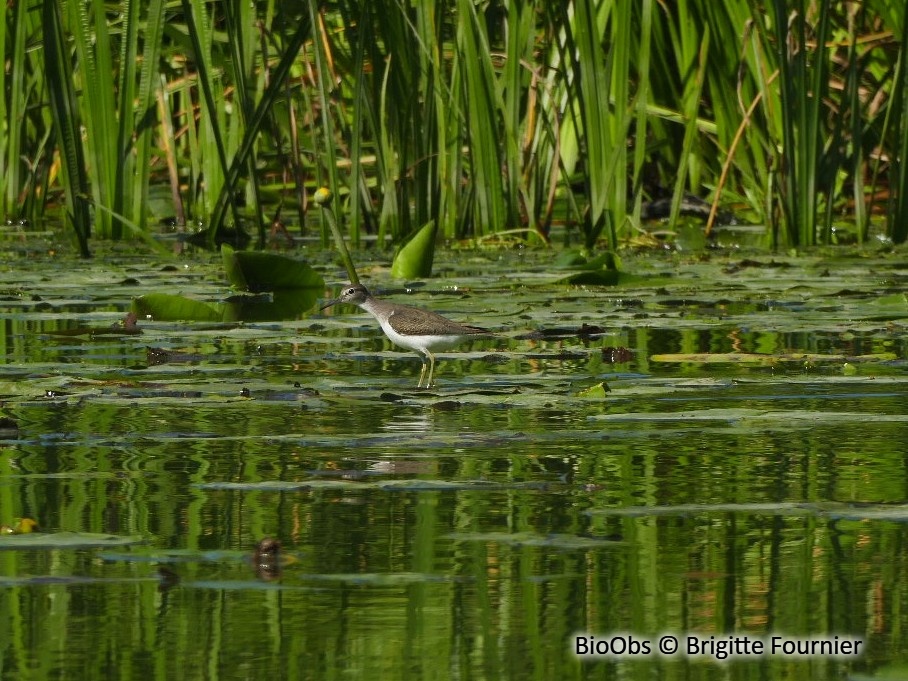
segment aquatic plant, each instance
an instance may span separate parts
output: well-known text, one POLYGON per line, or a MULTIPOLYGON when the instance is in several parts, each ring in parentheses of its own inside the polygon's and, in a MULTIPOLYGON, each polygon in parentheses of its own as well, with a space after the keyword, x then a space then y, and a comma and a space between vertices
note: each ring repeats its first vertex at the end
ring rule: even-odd
MULTIPOLYGON (((463 0, 354 0, 286 5, 272 2, 85 3, 26 0, 3 9, 0 42, 8 68, 1 74, 5 128, 0 138, 0 207, 8 219, 39 219, 63 209, 86 254, 90 237, 121 239, 163 217, 203 225, 205 244, 241 238, 250 226, 264 244, 269 218, 291 204, 302 224, 309 206, 305 195, 318 185, 333 188, 346 235, 357 245, 366 232, 399 245, 430 223, 445 240, 524 230, 546 242, 555 219, 577 229, 588 246, 615 247, 642 228, 652 199, 668 200, 668 226, 676 223, 690 194, 711 202, 708 233, 720 214, 768 226, 772 246, 831 243, 839 216, 854 219, 857 239, 866 238, 875 214, 895 242, 908 239, 908 204, 905 7, 896 1, 807 3, 683 0, 669 5, 592 0, 553 3, 531 0, 477 4, 463 0)), ((322 221, 322 243, 329 244, 328 224, 322 221)))

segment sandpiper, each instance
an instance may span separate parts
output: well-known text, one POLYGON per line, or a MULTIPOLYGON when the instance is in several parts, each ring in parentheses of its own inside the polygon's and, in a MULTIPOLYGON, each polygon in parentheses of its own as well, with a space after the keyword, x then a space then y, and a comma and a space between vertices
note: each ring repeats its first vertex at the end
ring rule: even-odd
POLYGON ((449 349, 468 338, 493 334, 488 330, 478 327, 460 324, 431 311, 407 305, 388 302, 374 297, 363 285, 358 284, 345 287, 339 297, 324 304, 322 310, 339 303, 348 303, 356 305, 370 314, 377 320, 386 336, 395 344, 419 353, 422 357, 422 369, 416 388, 421 387, 428 366, 425 388, 431 387, 434 370, 435 358, 431 351, 449 349))

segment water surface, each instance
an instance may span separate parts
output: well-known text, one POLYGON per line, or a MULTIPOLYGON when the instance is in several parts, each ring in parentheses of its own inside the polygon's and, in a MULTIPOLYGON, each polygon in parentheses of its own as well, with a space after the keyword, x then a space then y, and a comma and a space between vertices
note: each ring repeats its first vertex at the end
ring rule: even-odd
MULTIPOLYGON (((100 333, 123 318, 135 296, 164 291, 215 303, 231 295, 215 258, 199 254, 172 259, 116 254, 85 263, 25 251, 11 253, 0 273, 0 500, 0 523, 27 516, 40 522, 42 543, 27 546, 0 536, 0 613, 9 634, 0 638, 2 678, 287 678, 291 679, 872 678, 906 674, 905 568, 908 316, 903 259, 883 253, 801 258, 742 254, 625 256, 626 277, 618 287, 573 287, 551 283, 550 253, 473 251, 447 255, 440 278, 402 285, 380 268, 362 268, 365 281, 394 300, 421 305, 500 334, 440 355, 433 390, 415 390, 421 361, 388 342, 370 318, 352 306, 275 322, 137 322, 141 333, 100 333), (576 633, 656 641, 663 632, 703 636, 855 637, 865 643, 859 658, 760 656, 723 663, 654 654, 582 661, 574 653, 576 633), (284 559, 263 569, 253 559, 254 545, 265 536, 281 541, 284 559)), ((344 282, 340 271, 323 266, 331 295, 344 282)))

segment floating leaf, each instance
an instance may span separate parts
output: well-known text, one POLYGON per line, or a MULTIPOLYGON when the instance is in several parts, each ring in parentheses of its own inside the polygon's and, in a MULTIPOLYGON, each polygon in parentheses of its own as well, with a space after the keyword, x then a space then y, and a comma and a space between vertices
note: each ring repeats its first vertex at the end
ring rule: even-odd
POLYGON ((452 481, 415 479, 375 481, 314 479, 300 482, 269 481, 249 482, 213 482, 196 484, 196 488, 215 490, 272 491, 287 492, 304 491, 317 488, 338 489, 357 489, 376 488, 389 491, 483 491, 513 489, 541 488, 546 484, 541 482, 529 482, 503 483, 481 480, 452 481))
POLYGON ((545 483, 539 482, 526 483, 522 482, 510 483, 500 483, 492 481, 478 480, 455 481, 437 480, 396 480, 379 483, 377 486, 384 490, 403 491, 450 491, 454 490, 461 491, 482 491, 512 489, 538 488, 545 487, 545 483))
POLYGON ((781 428, 791 427, 796 422, 838 425, 849 422, 902 423, 908 422, 908 415, 900 414, 871 414, 859 412, 816 411, 802 410, 762 410, 743 408, 715 408, 692 411, 668 412, 638 412, 591 415, 588 419, 600 421, 651 421, 655 422, 666 421, 688 422, 717 421, 732 423, 743 421, 763 422, 781 428))
POLYGON ((121 546, 140 543, 144 541, 141 537, 75 532, 58 532, 54 533, 43 533, 6 535, 0 536, 0 550, 11 549, 70 549, 121 546))
POLYGON ((617 255, 611 252, 604 252, 589 260, 582 251, 574 250, 569 250, 561 253, 555 257, 553 271, 542 277, 536 282, 526 282, 538 284, 561 284, 593 286, 615 286, 620 280, 620 261, 617 255))
POLYGON ((868 504, 864 505, 858 504, 835 504, 822 509, 823 515, 833 518, 860 520, 871 520, 897 522, 908 522, 908 504, 895 504, 891 505, 881 504, 868 504))
POLYGON ((102 327, 96 327, 82 326, 70 329, 51 330, 44 332, 52 336, 58 336, 68 338, 80 336, 88 336, 92 337, 103 336, 111 336, 142 334, 142 330, 138 326, 135 312, 130 312, 123 320, 110 326, 102 327))
POLYGON ((869 301, 869 304, 888 307, 896 307, 904 309, 908 309, 908 296, 904 293, 896 293, 884 296, 869 301))
POLYGON ((608 270, 617 272, 620 268, 620 259, 614 252, 606 251, 587 261, 573 265, 569 268, 584 271, 593 271, 608 270))
POLYGON ((307 263, 277 254, 255 251, 236 251, 224 243, 221 248, 222 259, 226 275, 232 286, 240 290, 256 292, 292 289, 324 289, 323 277, 307 263))
POLYGON ((813 516, 855 520, 869 520, 899 522, 908 522, 908 504, 863 504, 828 502, 819 503, 805 502, 756 502, 752 503, 688 504, 648 506, 630 506, 611 508, 596 508, 585 510, 585 514, 591 516, 643 517, 660 516, 676 516, 683 517, 719 513, 732 513, 750 515, 796 516, 813 516))
POLYGON ((150 318, 159 321, 198 321, 217 322, 223 319, 223 305, 213 305, 178 295, 161 293, 152 293, 133 299, 132 310, 141 318, 150 318))
POLYGON ((611 508, 589 509, 584 512, 592 516, 623 516, 636 517, 659 516, 686 516, 711 513, 736 513, 762 515, 813 515, 814 511, 805 505, 791 502, 771 503, 739 503, 717 504, 690 504, 647 506, 630 506, 611 508))
POLYGON ((199 489, 222 490, 259 491, 275 491, 284 492, 303 491, 311 488, 310 483, 300 482, 266 481, 253 482, 221 482, 201 483, 194 486, 199 489))
POLYGON ((620 276, 618 270, 603 269, 592 271, 580 271, 564 277, 559 280, 562 283, 580 286, 613 286, 618 284, 620 276))
POLYGON ((893 353, 881 353, 849 357, 842 355, 828 355, 813 353, 790 353, 770 355, 766 354, 744 353, 685 353, 652 355, 650 359, 655 362, 676 363, 735 363, 769 365, 786 362, 806 363, 851 362, 868 362, 891 361, 897 359, 897 355, 893 353))
POLYGON ((507 533, 503 532, 467 532, 448 534, 448 538, 458 541, 465 541, 486 542, 525 546, 535 546, 566 550, 581 550, 593 548, 598 548, 619 543, 608 539, 592 537, 585 537, 568 534, 553 534, 545 535, 528 532, 507 533))
POLYGON ((604 399, 609 389, 604 381, 597 384, 578 392, 578 397, 604 399))
POLYGON ((433 582, 448 582, 457 578, 451 576, 425 573, 401 572, 393 573, 336 573, 308 574, 300 577, 306 581, 329 582, 343 582, 360 585, 396 586, 433 582))
POLYGON ((312 288, 303 289, 285 289, 276 291, 270 295, 241 295, 233 296, 226 301, 223 321, 229 322, 236 321, 275 321, 299 318, 304 312, 316 306, 320 289, 312 288))

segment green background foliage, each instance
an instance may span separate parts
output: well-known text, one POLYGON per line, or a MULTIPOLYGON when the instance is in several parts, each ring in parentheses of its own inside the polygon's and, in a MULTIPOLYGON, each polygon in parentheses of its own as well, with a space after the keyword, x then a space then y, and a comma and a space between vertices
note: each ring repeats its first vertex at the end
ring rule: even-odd
POLYGON ((859 239, 866 238, 875 214, 887 234, 898 243, 908 236, 905 5, 892 0, 859 3, 795 0, 682 0, 670 3, 575 0, 571 2, 435 0, 346 0, 335 2, 127 2, 24 0, 1 8, 0 45, 7 66, 0 75, 0 212, 9 219, 38 220, 64 211, 87 255, 89 237, 120 239, 163 219, 203 226, 209 243, 253 232, 263 244, 269 223, 281 219, 306 223, 307 193, 324 184, 336 192, 347 232, 356 244, 366 233, 399 244, 427 223, 448 240, 526 228, 546 239, 555 220, 577 228, 586 244, 616 246, 640 228, 646 202, 668 197, 672 225, 688 192, 731 210, 742 220, 767 226, 771 245, 808 245, 833 241, 836 220, 853 222, 859 239))

